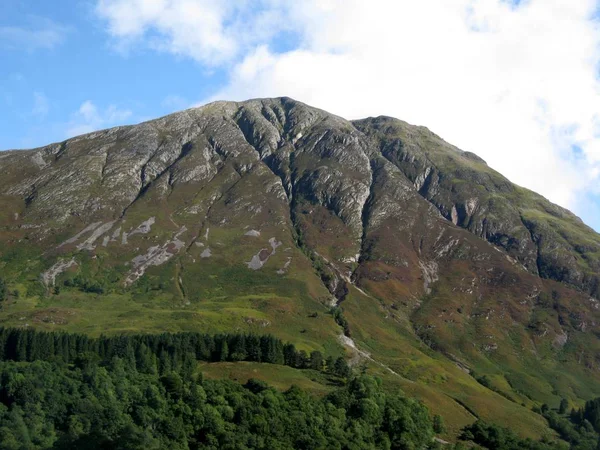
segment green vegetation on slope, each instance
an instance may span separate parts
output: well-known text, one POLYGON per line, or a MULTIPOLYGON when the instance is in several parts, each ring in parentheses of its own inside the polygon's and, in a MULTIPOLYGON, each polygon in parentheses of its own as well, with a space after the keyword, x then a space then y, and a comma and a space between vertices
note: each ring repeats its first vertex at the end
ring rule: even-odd
POLYGON ((587 402, 585 406, 577 410, 573 409, 570 414, 566 415, 565 402, 561 402, 558 412, 551 410, 547 405, 543 405, 540 411, 553 429, 557 432, 564 442, 556 442, 555 440, 545 439, 539 442, 528 439, 524 440, 520 438, 510 429, 479 421, 465 428, 459 438, 465 440, 472 441, 491 450, 551 450, 555 449, 588 450, 597 450, 600 446, 600 398, 587 402))
POLYGON ((309 369, 298 369, 285 366, 252 362, 199 362, 198 368, 205 379, 226 379, 243 384, 247 383, 250 379, 260 380, 279 390, 284 391, 295 385, 314 395, 323 396, 330 392, 336 387, 340 385, 340 379, 325 372, 320 372, 309 369))
POLYGON ((358 448, 371 449, 403 449, 424 448, 431 442, 433 435, 432 422, 425 407, 413 400, 384 393, 376 379, 366 376, 355 378, 345 387, 336 390, 322 399, 311 396, 296 386, 282 393, 257 380, 250 380, 244 386, 228 381, 206 380, 196 376, 182 376, 175 371, 162 375, 140 372, 125 359, 114 357, 107 366, 89 362, 70 367, 56 363, 42 362, 24 363, 0 362, 0 448, 5 449, 164 449, 291 449, 295 448, 314 449, 358 448))
MULTIPOLYGON (((213 104, 136 126, 102 132, 39 149, 7 154, 0 167, 0 275, 6 284, 0 303, 1 326, 83 333, 89 336, 171 332, 267 334, 295 345, 303 362, 315 351, 337 359, 346 352, 354 362, 381 375, 389 392, 399 389, 424 401, 435 414, 444 416, 446 440, 452 440, 477 419, 506 426, 522 437, 537 439, 552 433, 544 416, 533 410, 545 403, 556 407, 563 398, 576 407, 599 395, 600 309, 597 298, 600 237, 582 225, 575 216, 528 191, 513 185, 474 155, 462 152, 423 128, 383 118, 352 123, 287 99, 213 104), (342 306, 327 312, 334 300, 342 306)), ((331 388, 325 372, 249 361, 238 364, 229 343, 210 358, 226 360, 213 364, 202 363, 207 373, 246 380, 252 371, 283 389, 296 382, 321 395, 331 388), (280 372, 286 383, 273 381, 272 372, 280 372)))
POLYGON ((149 335, 127 335, 93 338, 83 335, 58 332, 42 332, 31 329, 12 329, 0 328, 0 360, 25 361, 59 361, 65 364, 73 363, 82 359, 91 358, 107 365, 114 357, 126 358, 130 363, 146 372, 155 373, 164 373, 176 368, 187 373, 193 372, 197 361, 249 361, 285 365, 300 369, 309 369, 326 372, 345 379, 350 375, 350 370, 344 358, 323 357, 320 351, 314 351, 309 354, 303 350, 297 351, 294 345, 289 343, 285 344, 280 340, 270 335, 236 334, 224 334, 214 335, 195 333, 188 333, 149 335))
MULTIPOLYGON (((270 449, 285 448, 390 449, 409 450, 442 447, 432 436, 445 432, 445 419, 438 415, 431 417, 425 405, 405 397, 383 385, 381 379, 366 375, 352 376, 343 359, 323 358, 315 352, 309 357, 270 336, 236 335, 213 336, 189 333, 91 338, 83 335, 2 329, 0 333, 0 449, 22 449, 117 448, 128 449, 193 448, 270 449), (197 364, 197 360, 214 361, 245 358, 263 362, 222 362, 197 364), (268 381, 273 381, 280 390, 272 389, 264 380, 266 372, 268 381), (230 380, 215 379, 227 374, 230 380)), ((600 429, 600 398, 568 413, 568 401, 562 401, 557 413, 544 404, 538 412, 565 442, 547 436, 541 441, 520 438, 514 432, 480 420, 463 428, 459 438, 492 450, 563 450, 596 450, 600 429)), ((463 443, 444 447, 462 449, 463 443)))
POLYGON ((478 419, 508 426, 521 436, 538 439, 549 433, 548 424, 543 418, 518 402, 512 401, 482 385, 455 363, 429 347, 405 329, 394 317, 385 305, 353 289, 344 304, 344 315, 349 321, 354 339, 361 349, 369 352, 383 367, 373 367, 382 378, 391 384, 400 386, 407 394, 421 399, 433 413, 445 417, 448 430, 448 437, 455 437, 460 434, 460 430, 478 419), (395 374, 390 373, 385 367, 390 368, 395 374))

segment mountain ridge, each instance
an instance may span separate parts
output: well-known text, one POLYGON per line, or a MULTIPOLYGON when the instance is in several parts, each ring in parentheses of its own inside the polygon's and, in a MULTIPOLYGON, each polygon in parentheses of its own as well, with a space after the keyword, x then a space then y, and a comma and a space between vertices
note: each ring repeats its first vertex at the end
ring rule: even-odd
MULTIPOLYGON (((122 126, 94 132, 66 140, 60 143, 56 143, 36 149, 28 150, 18 150, 16 151, 36 152, 34 156, 36 164, 45 164, 43 157, 40 153, 43 149, 51 152, 56 152, 56 158, 60 158, 60 148, 68 142, 75 142, 82 139, 93 139, 95 137, 132 130, 136 127, 160 126, 169 121, 176 121, 184 116, 201 113, 200 111, 220 108, 227 110, 231 113, 232 108, 243 109, 245 104, 262 103, 270 99, 253 99, 246 102, 235 102, 217 101, 206 105, 185 110, 135 125, 122 126)), ((331 115, 322 110, 310 108, 310 110, 321 116, 335 117, 337 121, 344 122, 349 125, 353 126, 356 130, 360 131, 361 124, 371 123, 378 124, 384 122, 388 123, 393 122, 405 130, 410 129, 422 134, 425 134, 445 145, 447 149, 453 150, 459 155, 472 160, 476 163, 481 163, 488 167, 484 160, 470 152, 465 152, 452 145, 448 144, 425 127, 409 125, 405 122, 386 116, 381 116, 351 121, 347 121, 338 116, 331 115)), ((540 198, 542 202, 546 203, 547 211, 558 217, 568 215, 570 220, 575 220, 585 226, 585 231, 597 234, 580 219, 569 211, 554 204, 539 195, 513 184, 497 172, 490 168, 498 180, 501 180, 501 184, 520 189, 540 198)), ((464 204, 461 210, 457 210, 456 205, 435 204, 443 216, 453 221, 453 223, 458 224, 459 218, 463 223, 469 209, 473 208, 476 200, 470 199, 469 204, 464 204)), ((429 173, 436 166, 427 154, 425 158, 428 164, 424 171, 419 174, 410 173, 410 169, 404 173, 415 185, 420 191, 428 186, 421 186, 428 181, 429 173), (424 177, 421 181, 418 177, 424 177)), ((532 249, 528 249, 530 254, 521 258, 525 265, 530 270, 534 269, 532 249)), ((528 221, 522 217, 521 222, 529 233, 532 241, 534 242, 540 239, 531 233, 536 224, 532 222, 529 228, 527 225, 528 221)), ((469 228, 469 224, 465 223, 459 225, 465 227, 476 234, 481 237, 488 233, 483 230, 483 226, 469 228)), ((511 250, 508 245, 497 242, 497 236, 487 236, 486 239, 511 253, 511 250)), ((283 104, 293 104, 302 105, 305 109, 310 107, 287 97, 276 99, 283 104)), ((565 279, 559 279, 575 285, 585 282, 580 277, 575 276, 565 279)), ((590 288, 592 295, 597 296, 598 282, 597 278, 589 282, 593 285, 590 288)), ((536 267, 537 273, 547 274, 546 271, 539 267, 536 267)), ((5 158, 10 154, 14 154, 14 150, 4 154, 5 158)), ((411 163, 414 167, 415 160, 414 155, 412 155, 411 163)), ((273 171, 273 167, 267 162, 267 167, 273 171)), ((431 196, 423 195, 431 202, 431 196)), ((595 260, 595 267, 598 267, 599 262, 595 260)), ((497 182, 495 188, 502 188, 497 182)), ((260 159, 263 160, 263 156, 259 151, 260 159)), ((548 278, 559 278, 549 275, 548 278)), ((509 240, 515 237, 509 235, 509 240)), ((523 239, 523 232, 519 238, 523 239)), ((244 136, 248 142, 248 136, 244 136)), ((143 181, 141 187, 145 187, 143 181)), ((596 239, 596 245, 600 241, 596 239)), ((284 137, 279 136, 280 140, 284 137)), ((240 131, 244 132, 241 127, 240 131)), ((390 152, 383 152, 387 154, 390 152)))
POLYGON ((5 279, 10 291, 0 310, 0 321, 5 325, 82 331, 89 334, 171 330, 254 330, 271 333, 307 351, 319 349, 336 356, 347 352, 453 418, 454 431, 478 416, 517 426, 524 435, 541 433, 545 426, 529 408, 568 397, 574 404, 596 396, 600 363, 598 283, 600 268, 600 237, 570 212, 509 181, 477 156, 449 144, 427 129, 384 116, 350 121, 285 97, 234 102, 216 102, 139 124, 98 131, 39 148, 0 153, 0 277, 5 279), (485 374, 491 382, 487 387, 477 381, 485 374))

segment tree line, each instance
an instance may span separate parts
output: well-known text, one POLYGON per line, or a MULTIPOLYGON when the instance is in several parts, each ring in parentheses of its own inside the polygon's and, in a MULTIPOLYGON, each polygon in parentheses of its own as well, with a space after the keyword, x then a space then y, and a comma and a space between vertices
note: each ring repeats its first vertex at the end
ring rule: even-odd
POLYGON ((432 421, 425 406, 416 401, 397 394, 386 393, 377 379, 364 375, 352 379, 323 398, 316 397, 297 387, 280 392, 257 380, 250 380, 244 385, 228 380, 205 380, 198 374, 183 375, 174 371, 163 374, 142 373, 124 359, 114 355, 106 366, 90 360, 80 367, 60 361, 0 362, 0 450, 85 449, 135 449, 146 450, 171 449, 362 449, 428 449, 433 439, 432 421))
POLYGON ((192 372, 197 361, 217 362, 232 361, 249 361, 285 365, 296 368, 324 371, 343 378, 350 376, 350 370, 344 358, 325 357, 318 351, 306 352, 271 335, 239 334, 218 334, 214 335, 191 332, 90 337, 86 335, 61 332, 47 332, 28 329, 0 328, 0 360, 25 361, 60 361, 67 364, 83 364, 87 359, 106 365, 114 357, 120 358, 143 373, 154 373, 162 374, 174 370, 192 372))
MULTIPOLYGON (((421 402, 382 392, 379 380, 364 375, 354 376, 343 358, 326 358, 318 351, 308 353, 271 335, 180 333, 145 334, 91 337, 81 334, 0 328, 0 449, 93 448, 242 448, 325 448, 348 449, 361 448, 406 449, 427 448, 464 449, 463 443, 442 446, 432 441, 433 433, 444 433, 443 419, 438 416, 431 418, 421 402), (320 400, 295 387, 284 393, 278 392, 259 381, 251 380, 244 386, 228 381, 203 380, 197 369, 197 361, 251 361, 324 371, 346 380, 345 385, 320 400)), ((539 411, 564 442, 551 438, 536 441, 521 438, 508 429, 480 421, 464 428, 459 439, 493 450, 600 450, 600 402, 599 398, 587 402, 584 407, 567 412, 568 402, 564 399, 556 411, 544 404, 539 411)))

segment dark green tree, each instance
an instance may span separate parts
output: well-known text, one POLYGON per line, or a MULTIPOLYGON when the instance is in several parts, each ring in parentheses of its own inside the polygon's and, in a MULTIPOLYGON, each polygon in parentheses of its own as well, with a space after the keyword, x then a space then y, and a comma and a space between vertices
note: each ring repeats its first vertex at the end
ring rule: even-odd
POLYGON ((136 355, 136 364, 137 370, 143 373, 153 374, 157 372, 156 363, 154 356, 146 345, 142 343, 141 345, 137 346, 135 353, 136 355))
POLYGON ((343 357, 338 357, 335 361, 333 369, 333 374, 337 375, 338 377, 345 378, 349 377, 351 371, 346 361, 343 357))
POLYGON ((230 359, 233 361, 245 361, 248 355, 247 352, 247 348, 246 339, 245 335, 236 335, 231 339, 230 352, 230 359))
POLYGON ((335 359, 331 356, 328 356, 325 361, 325 371, 328 373, 333 373, 335 363, 335 359))
POLYGON ((226 339, 223 339, 220 345, 218 360, 221 361, 227 361, 229 357, 229 349, 228 344, 226 339))
POLYGON ((284 364, 293 367, 297 367, 297 352, 295 346, 292 344, 286 344, 283 348, 284 364))
POLYGON ((7 289, 6 282, 3 280, 5 279, 0 278, 0 301, 4 301, 7 297, 7 289))
POLYGON ((315 350, 311 352, 310 357, 310 368, 314 370, 322 371, 324 366, 324 363, 323 356, 320 352, 315 350))
POLYGON ((253 361, 257 361, 257 362, 262 360, 261 347, 260 337, 253 335, 249 335, 246 339, 248 358, 248 360, 253 361))
POLYGON ((300 350, 297 355, 296 363, 296 367, 302 369, 308 368, 310 363, 310 359, 306 351, 302 350, 300 350))
POLYGON ((160 380, 166 391, 168 393, 178 398, 183 394, 183 382, 181 377, 176 372, 171 372, 161 377, 160 380))

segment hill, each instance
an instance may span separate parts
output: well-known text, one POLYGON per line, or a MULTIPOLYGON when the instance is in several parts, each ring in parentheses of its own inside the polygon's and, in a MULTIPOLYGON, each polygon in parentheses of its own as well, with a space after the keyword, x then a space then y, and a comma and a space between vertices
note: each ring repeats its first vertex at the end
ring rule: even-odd
POLYGON ((525 438, 550 434, 546 419, 531 410, 545 404, 557 407, 563 398, 576 407, 599 395, 599 309, 600 237, 573 214, 538 195, 511 183, 477 156, 454 147, 426 129, 384 116, 351 122, 288 98, 213 103, 137 125, 99 131, 33 150, 0 152, 0 276, 5 286, 0 317, 3 326, 72 331, 90 335, 174 331, 269 333, 307 352, 317 350, 333 357, 344 356, 383 378, 388 389, 400 389, 423 400, 432 411, 445 417, 451 437, 478 418, 509 426, 525 438))

